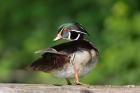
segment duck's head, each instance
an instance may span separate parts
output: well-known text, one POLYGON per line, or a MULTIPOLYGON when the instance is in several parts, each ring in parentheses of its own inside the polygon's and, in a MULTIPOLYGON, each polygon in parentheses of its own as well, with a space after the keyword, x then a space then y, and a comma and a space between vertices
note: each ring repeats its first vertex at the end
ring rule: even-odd
POLYGON ((78 23, 66 23, 64 24, 59 27, 57 35, 55 39, 53 40, 56 41, 60 39, 65 39, 73 41, 71 40, 77 40, 85 38, 84 37, 84 35, 88 34, 86 30, 78 23))

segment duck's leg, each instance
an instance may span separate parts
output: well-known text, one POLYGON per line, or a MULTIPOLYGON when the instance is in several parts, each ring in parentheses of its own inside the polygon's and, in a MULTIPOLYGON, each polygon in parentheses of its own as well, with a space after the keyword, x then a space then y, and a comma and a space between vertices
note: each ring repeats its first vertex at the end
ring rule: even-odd
POLYGON ((74 65, 74 74, 75 84, 78 85, 83 85, 79 80, 78 71, 77 67, 74 65))
POLYGON ((71 58, 70 63, 73 65, 74 69, 74 74, 75 84, 78 85, 83 85, 79 80, 78 70, 76 66, 77 65, 73 63, 75 62, 73 62, 75 57, 75 54, 73 54, 71 58))
POLYGON ((65 78, 67 82, 68 85, 72 85, 72 84, 68 78, 65 78))

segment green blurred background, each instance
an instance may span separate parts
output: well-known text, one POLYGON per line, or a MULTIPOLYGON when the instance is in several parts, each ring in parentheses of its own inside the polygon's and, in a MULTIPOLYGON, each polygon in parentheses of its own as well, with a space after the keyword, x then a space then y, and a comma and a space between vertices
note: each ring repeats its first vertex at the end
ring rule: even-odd
POLYGON ((81 78, 81 81, 85 83, 101 85, 108 84, 114 84, 118 85, 129 84, 140 84, 140 0, 79 0, 18 0, 0 0, 0 82, 7 83, 35 83, 58 84, 64 84, 66 83, 64 79, 57 78, 49 74, 41 72, 32 72, 25 69, 32 61, 40 56, 34 53, 35 51, 40 49, 50 47, 59 43, 53 42, 52 39, 56 36, 57 28, 60 25, 66 22, 72 21, 76 21, 82 24, 88 31, 90 35, 88 38, 90 41, 94 42, 99 49, 100 53, 100 59, 95 69, 85 76, 81 78))

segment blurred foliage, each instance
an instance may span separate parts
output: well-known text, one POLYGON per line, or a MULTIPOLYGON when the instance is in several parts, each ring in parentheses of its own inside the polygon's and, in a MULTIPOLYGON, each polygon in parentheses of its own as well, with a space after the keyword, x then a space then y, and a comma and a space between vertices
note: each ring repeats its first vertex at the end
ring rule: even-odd
POLYGON ((25 70, 26 66, 30 64, 34 60, 40 56, 33 53, 36 51, 43 48, 50 47, 57 44, 51 40, 56 36, 57 27, 63 23, 71 21, 76 21, 84 25, 88 31, 90 35, 88 39, 96 44, 100 51, 100 60, 95 69, 87 75, 81 79, 83 83, 96 84, 140 84, 140 22, 140 0, 87 0, 68 0, 70 1, 61 0, 57 1, 53 0, 7 0, 0 0, 0 82, 28 83, 41 83, 54 84, 56 83, 60 84, 64 84, 65 80, 57 78, 45 73, 41 72, 31 72, 25 70))

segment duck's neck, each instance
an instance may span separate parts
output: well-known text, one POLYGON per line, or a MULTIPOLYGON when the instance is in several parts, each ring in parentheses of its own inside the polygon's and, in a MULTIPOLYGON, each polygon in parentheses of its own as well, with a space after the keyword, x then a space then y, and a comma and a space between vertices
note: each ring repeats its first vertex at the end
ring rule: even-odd
POLYGON ((79 37, 76 38, 76 40, 83 40, 84 39, 84 35, 82 34, 80 34, 79 37))
POLYGON ((78 34, 80 33, 76 34, 78 33, 70 33, 69 38, 69 39, 73 41, 74 40, 83 40, 84 39, 84 35, 82 34, 78 34))

